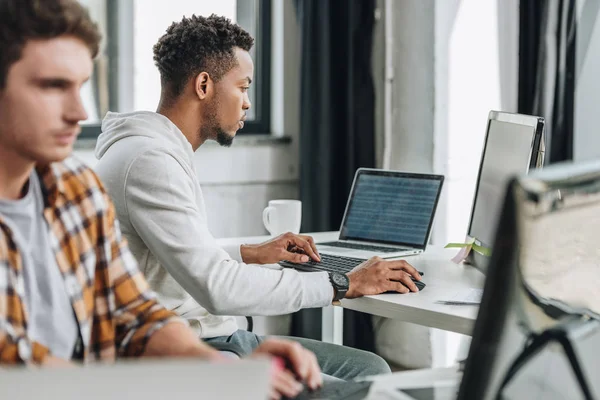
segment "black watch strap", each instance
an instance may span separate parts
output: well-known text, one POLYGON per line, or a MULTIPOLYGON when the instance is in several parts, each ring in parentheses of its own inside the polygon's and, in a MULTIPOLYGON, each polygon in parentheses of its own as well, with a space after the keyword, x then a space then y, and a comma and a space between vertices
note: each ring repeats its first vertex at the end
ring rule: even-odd
POLYGON ((329 278, 332 285, 335 290, 335 295, 332 301, 338 301, 344 298, 349 288, 349 281, 348 277, 344 274, 339 273, 335 272, 329 272, 329 278))

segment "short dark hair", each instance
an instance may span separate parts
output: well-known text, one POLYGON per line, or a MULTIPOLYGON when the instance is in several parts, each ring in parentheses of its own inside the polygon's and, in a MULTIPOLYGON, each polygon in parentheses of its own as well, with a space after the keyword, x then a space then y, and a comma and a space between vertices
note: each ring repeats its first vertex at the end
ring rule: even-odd
POLYGON ((161 83, 166 95, 172 99, 178 97, 189 80, 201 72, 207 72, 213 80, 217 81, 236 65, 234 48, 240 48, 246 51, 250 50, 255 42, 252 36, 238 25, 233 23, 227 18, 213 14, 207 17, 193 15, 189 18, 184 17, 180 22, 173 23, 159 40, 154 47, 154 61, 159 70, 161 77, 161 83))
POLYGON ((97 24, 92 21, 86 8, 75 0, 0 0, 0 89, 5 88, 9 68, 21 58, 23 49, 29 39, 50 39, 65 35, 73 36, 84 42, 89 49, 93 58, 98 54, 101 37, 97 24))

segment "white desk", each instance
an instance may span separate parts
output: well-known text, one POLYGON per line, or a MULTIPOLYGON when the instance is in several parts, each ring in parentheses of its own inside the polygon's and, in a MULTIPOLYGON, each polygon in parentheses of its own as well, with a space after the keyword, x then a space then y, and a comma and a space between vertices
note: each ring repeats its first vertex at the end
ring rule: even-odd
MULTIPOLYGON (((427 285, 421 292, 406 294, 385 294, 353 299, 342 300, 342 306, 345 308, 434 328, 470 335, 478 312, 478 306, 461 306, 437 304, 437 300, 448 300, 452 298, 458 293, 469 288, 483 288, 484 276, 481 272, 470 266, 454 264, 450 259, 456 254, 456 249, 452 250, 431 246, 422 255, 406 257, 407 261, 420 271, 424 272, 423 282, 427 285)), ((339 307, 326 307, 323 312, 323 340, 341 345, 342 337, 343 315, 339 307)), ((267 236, 219 239, 221 245, 229 244, 260 243, 270 238, 267 236)), ((317 241, 335 240, 338 236, 338 232, 308 233, 317 241)))

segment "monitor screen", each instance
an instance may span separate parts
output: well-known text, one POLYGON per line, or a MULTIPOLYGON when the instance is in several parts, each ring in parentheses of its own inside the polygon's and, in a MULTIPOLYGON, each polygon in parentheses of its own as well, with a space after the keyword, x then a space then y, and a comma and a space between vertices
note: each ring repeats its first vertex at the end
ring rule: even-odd
MULTIPOLYGON (((528 124, 510 122, 489 118, 488 129, 477 185, 468 235, 477 239, 477 243, 485 247, 491 248, 507 183, 512 176, 526 174, 531 164, 532 147, 538 128, 537 123, 539 118, 527 116, 516 116, 525 118, 533 121, 528 124)), ((473 252, 469 261, 480 269, 485 270, 487 266, 487 258, 473 252)))
POLYGON ((359 170, 353 188, 341 231, 340 239, 361 240, 383 243, 400 244, 423 248, 427 242, 443 181, 443 176, 435 175, 397 173, 389 171, 379 171, 359 170))

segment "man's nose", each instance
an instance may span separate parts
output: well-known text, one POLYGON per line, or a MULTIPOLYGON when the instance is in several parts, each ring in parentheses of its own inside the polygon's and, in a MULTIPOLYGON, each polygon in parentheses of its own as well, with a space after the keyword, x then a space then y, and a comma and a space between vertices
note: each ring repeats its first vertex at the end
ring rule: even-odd
POLYGON ((68 102, 67 108, 65 112, 65 118, 70 122, 74 123, 78 123, 81 121, 87 120, 88 116, 87 112, 86 112, 82 101, 81 96, 78 91, 77 93, 72 95, 68 102))

